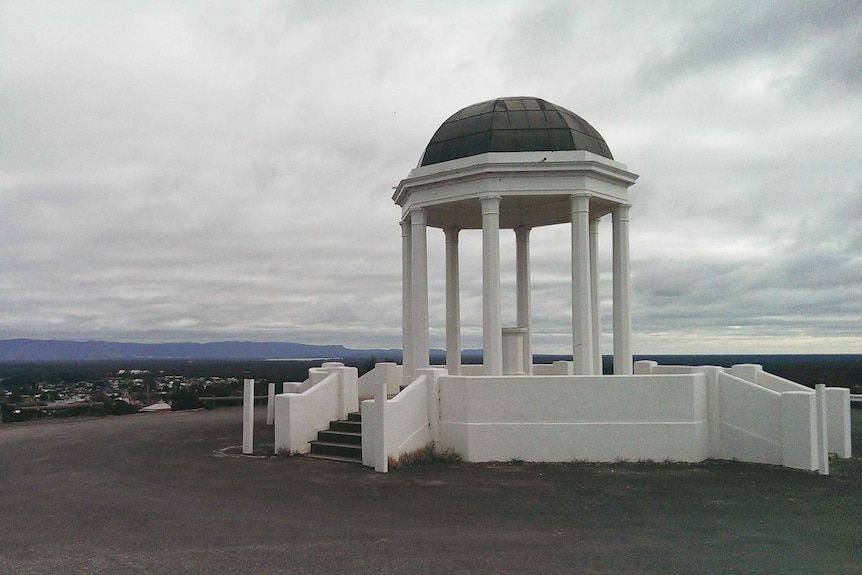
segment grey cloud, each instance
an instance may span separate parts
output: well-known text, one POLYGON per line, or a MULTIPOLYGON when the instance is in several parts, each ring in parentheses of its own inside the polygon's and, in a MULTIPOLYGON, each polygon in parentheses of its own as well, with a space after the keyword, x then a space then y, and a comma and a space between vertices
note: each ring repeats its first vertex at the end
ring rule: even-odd
MULTIPOLYGON (((238 4, 6 2, 0 25, 0 69, 0 337, 64 337, 138 340, 286 339, 354 345, 400 346, 400 231, 391 188, 409 173, 439 123, 463 106, 499 95, 534 94, 581 113, 605 135, 616 157, 642 176, 632 191, 633 308, 637 351, 689 350, 694 336, 713 349, 846 348, 859 342, 857 297, 862 249, 858 130, 862 109, 858 95, 859 9, 855 4, 659 4, 621 6, 506 2, 428 4, 376 3, 284 3, 263 1, 238 4), (726 78, 764 62, 774 74, 765 87, 726 84, 726 78)), ((534 231, 532 279, 537 351, 567 351, 571 337, 569 229, 563 226, 534 231)), ((462 304, 465 346, 481 347, 481 249, 478 235, 463 234, 462 304)), ((444 298, 442 233, 429 231, 432 345, 443 346, 444 298)), ((610 343, 610 251, 607 222, 602 230, 601 295, 604 346, 610 343)), ((514 319, 513 239, 504 233, 504 321, 514 319)))
POLYGON ((650 54, 641 72, 641 78, 648 83, 678 82, 690 75, 745 62, 760 62, 762 71, 775 73, 775 82, 788 84, 795 91, 828 91, 859 88, 862 77, 858 64, 862 51, 858 31, 862 16, 862 7, 856 2, 811 2, 777 1, 773 2, 724 2, 690 5, 685 8, 683 23, 668 40, 650 54))

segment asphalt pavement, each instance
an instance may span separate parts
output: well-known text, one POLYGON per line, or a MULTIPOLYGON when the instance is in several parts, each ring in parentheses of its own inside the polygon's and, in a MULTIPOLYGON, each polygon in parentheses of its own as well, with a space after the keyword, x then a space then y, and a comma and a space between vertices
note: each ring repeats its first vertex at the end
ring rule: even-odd
POLYGON ((188 573, 192 574, 543 573, 862 573, 862 460, 836 463, 830 477, 766 466, 708 462, 700 465, 638 464, 596 465, 447 464, 402 468, 381 475, 359 465, 295 457, 270 457, 273 429, 264 425, 264 410, 258 407, 255 439, 261 456, 236 456, 242 441, 241 408, 220 408, 216 410, 0 424, 0 574, 97 574, 188 573))

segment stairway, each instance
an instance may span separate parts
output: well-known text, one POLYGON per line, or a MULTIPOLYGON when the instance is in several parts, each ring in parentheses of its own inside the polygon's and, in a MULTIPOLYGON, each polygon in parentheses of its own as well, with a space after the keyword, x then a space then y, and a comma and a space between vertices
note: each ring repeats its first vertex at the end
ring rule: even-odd
POLYGON ((310 457, 356 463, 362 463, 361 413, 357 412, 350 412, 347 420, 339 420, 331 421, 328 430, 319 431, 317 440, 310 441, 311 452, 305 455, 310 457))

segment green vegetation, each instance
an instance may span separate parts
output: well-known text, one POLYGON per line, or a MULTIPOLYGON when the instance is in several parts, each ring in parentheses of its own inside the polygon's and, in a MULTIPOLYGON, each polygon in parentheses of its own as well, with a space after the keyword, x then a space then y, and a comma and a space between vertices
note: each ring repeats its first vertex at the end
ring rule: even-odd
POLYGON ((421 448, 411 452, 401 454, 398 458, 389 458, 389 468, 401 467, 458 464, 462 462, 462 457, 451 448, 441 452, 435 448, 435 444, 433 442, 421 448))

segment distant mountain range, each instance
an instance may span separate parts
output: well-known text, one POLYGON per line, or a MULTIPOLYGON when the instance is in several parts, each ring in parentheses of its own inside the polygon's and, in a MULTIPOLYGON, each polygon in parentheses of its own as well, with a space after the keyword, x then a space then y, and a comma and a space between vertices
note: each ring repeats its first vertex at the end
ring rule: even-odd
MULTIPOLYGON (((401 362, 403 352, 399 349, 353 349, 338 345, 313 345, 290 342, 264 342, 230 341, 206 343, 161 343, 151 344, 119 342, 17 339, 0 340, 0 363, 24 362, 146 359, 232 360, 324 359, 341 360, 363 359, 373 357, 379 360, 401 362)), ((635 355, 634 359, 652 359, 667 365, 732 365, 736 363, 760 363, 767 371, 771 368, 780 372, 789 364, 795 371, 802 362, 816 367, 816 371, 822 374, 826 363, 842 366, 853 366, 858 379, 859 368, 862 364, 862 355, 825 354, 821 355, 775 355, 748 354, 744 355, 635 355)), ((481 363, 482 349, 464 349, 461 358, 466 363, 481 363)), ((549 363, 554 360, 571 359, 571 355, 534 355, 535 363, 549 363)), ((432 348, 430 354, 431 364, 445 364, 445 351, 432 348)), ((605 373, 610 373, 612 356, 605 355, 605 373)))
MULTIPOLYGON (((350 349, 340 345, 312 345, 289 342, 249 342, 231 341, 207 343, 165 343, 151 344, 119 342, 12 339, 0 341, 0 362, 137 359, 283 359, 320 358, 344 359, 374 356, 380 359, 401 360, 401 349, 350 349)), ((440 350, 433 350, 432 356, 444 353, 440 350)))

